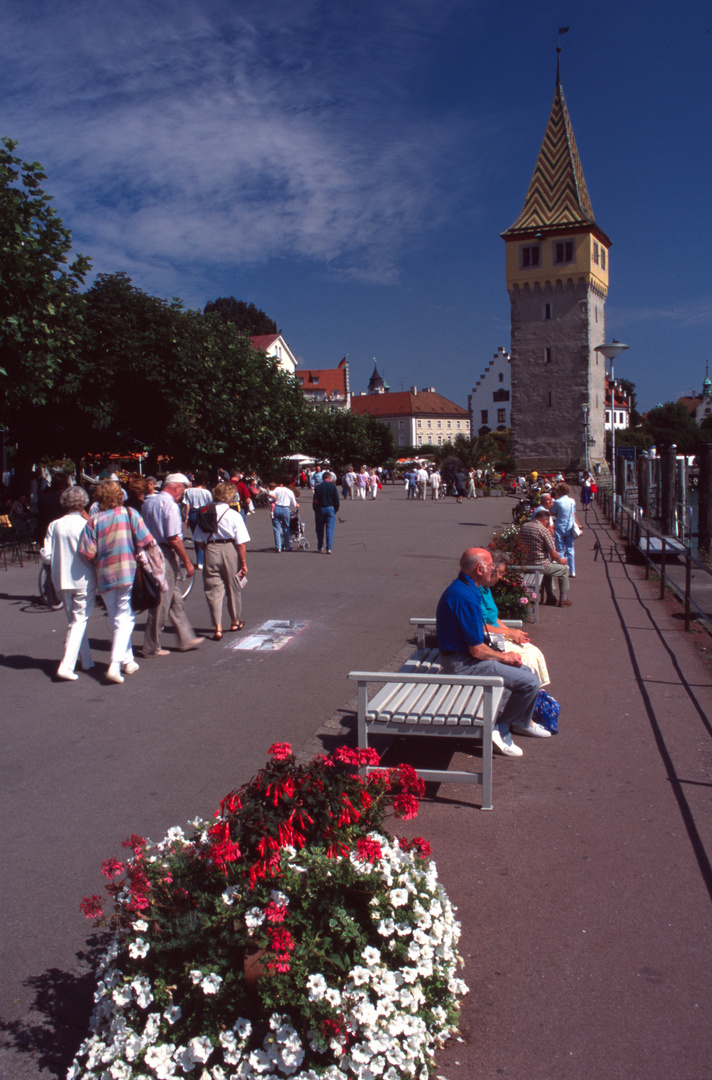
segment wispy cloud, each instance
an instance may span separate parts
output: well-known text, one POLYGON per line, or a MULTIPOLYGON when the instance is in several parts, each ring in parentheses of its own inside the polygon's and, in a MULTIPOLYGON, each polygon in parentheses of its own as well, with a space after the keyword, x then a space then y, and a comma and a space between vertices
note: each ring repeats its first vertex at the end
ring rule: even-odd
POLYGON ((373 2, 234 3, 222 2, 155 4, 89 2, 10 4, 0 21, 0 56, 11 91, 4 103, 6 132, 21 140, 17 152, 43 160, 58 209, 80 247, 103 272, 123 267, 140 276, 176 277, 216 265, 259 263, 274 255, 319 260, 339 275, 384 282, 397 277, 399 258, 408 234, 435 226, 447 213, 457 188, 444 162, 455 160, 464 134, 459 120, 432 112, 423 120, 407 101, 427 60, 428 40, 453 7, 422 0, 382 7, 373 2))

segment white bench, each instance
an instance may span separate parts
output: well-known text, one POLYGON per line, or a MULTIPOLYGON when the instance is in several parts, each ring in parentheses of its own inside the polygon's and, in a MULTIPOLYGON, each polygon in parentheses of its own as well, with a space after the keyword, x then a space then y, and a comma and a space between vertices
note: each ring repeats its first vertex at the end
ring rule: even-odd
MULTIPOLYGON (((358 683, 358 747, 367 749, 369 733, 482 740, 482 772, 417 769, 418 775, 426 781, 482 784, 482 810, 492 810, 492 731, 504 690, 502 677, 442 674, 439 650, 424 647, 425 627, 434 624, 435 619, 411 619, 410 623, 418 626, 418 648, 398 672, 375 672, 351 671, 348 677, 358 683), (369 699, 369 684, 381 684, 381 689, 369 699)), ((382 768, 368 767, 368 772, 382 768)))

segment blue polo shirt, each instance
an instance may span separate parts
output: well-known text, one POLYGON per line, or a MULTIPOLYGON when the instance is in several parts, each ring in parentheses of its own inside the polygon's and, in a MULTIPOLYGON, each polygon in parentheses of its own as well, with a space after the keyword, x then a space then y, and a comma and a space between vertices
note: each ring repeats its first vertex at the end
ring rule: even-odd
POLYGON ((478 588, 470 577, 461 572, 444 592, 439 601, 436 612, 436 627, 439 647, 441 651, 454 652, 468 652, 470 646, 475 646, 485 642, 485 634, 481 598, 478 588))

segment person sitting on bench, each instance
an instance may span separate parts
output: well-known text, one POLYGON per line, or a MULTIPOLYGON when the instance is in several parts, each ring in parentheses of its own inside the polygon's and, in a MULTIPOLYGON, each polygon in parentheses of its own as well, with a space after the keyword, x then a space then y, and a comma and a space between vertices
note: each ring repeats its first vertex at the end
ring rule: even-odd
POLYGON ((501 677, 510 696, 493 730, 493 746, 502 754, 514 757, 522 756, 523 750, 512 741, 510 729, 519 734, 544 738, 551 733, 531 720, 539 689, 539 679, 522 661, 522 657, 512 651, 500 652, 489 646, 478 585, 488 589, 497 578, 491 552, 486 549, 470 548, 461 556, 459 576, 450 584, 441 597, 436 610, 436 627, 443 674, 472 674, 501 677))
POLYGON ((549 511, 541 506, 536 510, 534 520, 523 524, 520 531, 520 537, 526 548, 527 566, 541 567, 544 575, 544 585, 547 597, 546 604, 557 605, 553 588, 553 577, 558 578, 560 595, 558 606, 571 606, 573 602, 566 597, 569 590, 569 573, 566 559, 557 552, 552 535, 549 529, 549 511))
MULTIPOLYGON (((550 684, 546 662, 542 651, 530 641, 529 635, 522 629, 504 625, 499 620, 499 613, 491 589, 479 586, 482 603, 483 616, 487 632, 491 635, 500 635, 503 640, 507 651, 512 651, 522 656, 522 663, 533 670, 538 677, 541 688, 550 684)), ((492 554, 495 571, 494 585, 502 579, 511 560, 509 553, 493 550, 492 554)))

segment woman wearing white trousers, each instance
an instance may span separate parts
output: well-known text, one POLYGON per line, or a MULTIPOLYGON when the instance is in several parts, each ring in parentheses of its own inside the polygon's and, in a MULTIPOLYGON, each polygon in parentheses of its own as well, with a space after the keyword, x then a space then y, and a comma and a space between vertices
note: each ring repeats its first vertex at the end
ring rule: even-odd
POLYGON ((97 486, 96 495, 100 511, 87 522, 79 542, 79 553, 94 564, 97 575, 97 589, 105 602, 113 632, 110 664, 105 677, 110 683, 124 683, 124 675, 134 673, 140 669, 133 656, 131 640, 136 614, 131 605, 131 593, 136 570, 135 550, 153 545, 154 539, 139 514, 134 509, 123 507, 123 492, 118 482, 104 481, 97 486))
POLYGON ((75 668, 79 658, 83 670, 87 671, 94 666, 86 633, 88 620, 94 608, 96 592, 96 575, 93 566, 78 554, 78 543, 88 517, 85 510, 89 500, 87 493, 79 485, 65 489, 60 498, 60 505, 65 511, 64 516, 49 523, 41 553, 44 564, 50 567, 52 582, 64 606, 68 621, 68 629, 63 657, 56 673, 61 680, 73 681, 78 679, 75 668))

